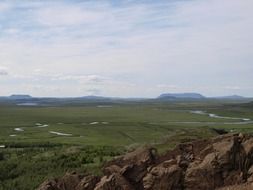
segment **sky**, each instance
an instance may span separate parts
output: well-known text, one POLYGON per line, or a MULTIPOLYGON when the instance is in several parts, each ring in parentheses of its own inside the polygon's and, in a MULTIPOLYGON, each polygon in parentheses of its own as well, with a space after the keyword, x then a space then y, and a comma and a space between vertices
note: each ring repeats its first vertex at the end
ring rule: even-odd
POLYGON ((97 1, 93 0, 32 0, 0 0, 0 96, 6 96, 12 94, 29 94, 33 96, 64 97, 71 97, 91 95, 121 97, 155 97, 162 93, 198 92, 208 96, 219 96, 236 94, 253 97, 253 0, 135 0, 101 0, 97 1))

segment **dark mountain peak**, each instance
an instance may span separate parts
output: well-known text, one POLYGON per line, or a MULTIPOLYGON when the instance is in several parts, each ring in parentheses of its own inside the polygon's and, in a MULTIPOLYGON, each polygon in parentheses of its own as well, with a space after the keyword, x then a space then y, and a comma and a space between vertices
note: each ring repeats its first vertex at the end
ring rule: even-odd
POLYGON ((80 98, 82 99, 86 99, 95 100, 99 100, 110 99, 107 97, 99 96, 91 95, 89 96, 84 96, 80 98))
POLYGON ((179 98, 184 99, 201 99, 205 98, 204 96, 198 93, 164 93, 166 94, 162 94, 157 98, 162 99, 175 99, 179 98))
POLYGON ((228 96, 224 96, 218 97, 215 98, 223 99, 227 99, 236 100, 245 99, 245 97, 237 95, 232 95, 228 96))
POLYGON ((10 96, 7 98, 14 99, 31 99, 32 97, 33 96, 22 94, 14 94, 10 96))

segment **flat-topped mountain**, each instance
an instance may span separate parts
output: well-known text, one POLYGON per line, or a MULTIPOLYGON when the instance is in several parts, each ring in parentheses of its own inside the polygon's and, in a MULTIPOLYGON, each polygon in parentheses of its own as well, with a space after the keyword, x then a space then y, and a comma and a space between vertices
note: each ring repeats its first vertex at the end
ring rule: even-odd
POLYGON ((206 97, 198 93, 164 93, 166 94, 162 94, 157 98, 160 99, 178 99, 176 98, 183 99, 202 99, 206 97))
POLYGON ((7 98, 14 99, 29 99, 34 98, 32 96, 24 94, 14 94, 10 96, 7 98))

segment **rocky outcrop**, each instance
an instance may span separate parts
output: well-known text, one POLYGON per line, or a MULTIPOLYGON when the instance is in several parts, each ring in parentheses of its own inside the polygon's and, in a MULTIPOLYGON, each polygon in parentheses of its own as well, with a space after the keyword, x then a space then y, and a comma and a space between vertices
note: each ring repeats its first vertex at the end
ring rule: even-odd
POLYGON ((212 139, 195 141, 190 143, 186 143, 180 144, 174 149, 161 156, 158 156, 155 149, 150 147, 140 148, 123 156, 117 158, 105 164, 103 170, 104 176, 100 177, 88 175, 84 176, 74 173, 70 173, 59 179, 45 181, 37 190, 89 190, 93 189, 98 190, 185 190, 225 190, 244 189, 246 190, 253 189, 253 137, 249 135, 237 134, 225 134, 212 139))
POLYGON ((122 175, 118 173, 114 173, 107 177, 107 176, 102 177, 100 181, 96 186, 94 190, 110 190, 114 189, 121 190, 131 190, 135 188, 122 176, 122 175))

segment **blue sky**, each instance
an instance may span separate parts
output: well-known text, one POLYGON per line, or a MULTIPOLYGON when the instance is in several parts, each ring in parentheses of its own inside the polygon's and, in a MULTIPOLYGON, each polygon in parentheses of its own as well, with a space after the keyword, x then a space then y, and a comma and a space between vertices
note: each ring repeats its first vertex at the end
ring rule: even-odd
POLYGON ((119 1, 83 1, 79 0, 51 1, 10 0, 0 2, 0 95, 8 95, 16 93, 29 94, 36 96, 73 96, 94 95, 132 97, 154 97, 165 92, 199 92, 209 96, 236 94, 253 97, 253 0, 181 0, 135 1, 131 0, 119 1))

